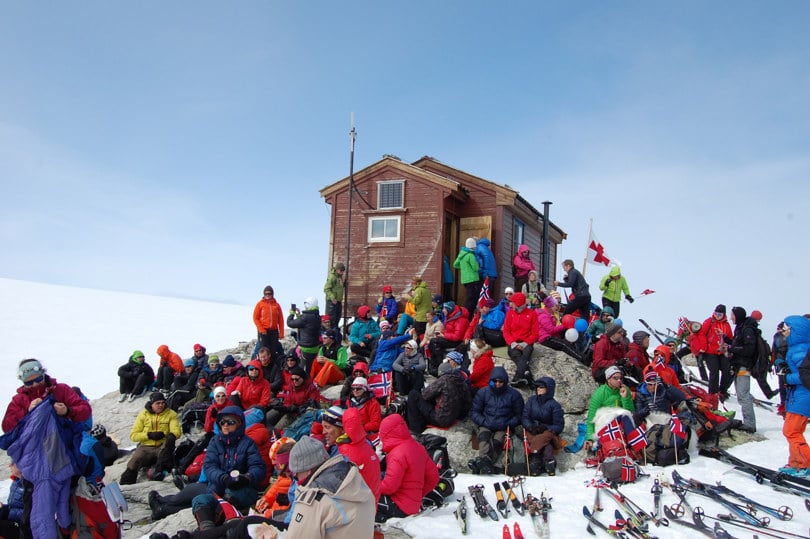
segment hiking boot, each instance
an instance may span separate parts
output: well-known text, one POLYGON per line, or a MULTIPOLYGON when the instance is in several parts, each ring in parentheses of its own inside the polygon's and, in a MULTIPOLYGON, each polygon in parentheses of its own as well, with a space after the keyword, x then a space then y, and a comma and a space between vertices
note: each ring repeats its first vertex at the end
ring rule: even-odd
POLYGON ((484 456, 479 459, 479 473, 482 475, 492 475, 495 473, 495 469, 491 460, 488 456, 484 456))
POLYGON ((129 396, 128 394, 124 393, 122 394, 121 394, 118 400, 119 403, 124 402, 129 396))
POLYGON ((140 395, 134 393, 130 395, 129 394, 128 401, 131 402, 132 402, 137 399, 140 395))
POLYGON ((793 477, 805 478, 810 477, 810 468, 799 468, 795 469, 791 472, 787 472, 787 475, 789 475, 793 477))
POLYGON ((517 377, 509 384, 513 387, 518 387, 529 386, 530 382, 524 377, 517 377))
POLYGON ((545 462, 545 469, 546 473, 550 476, 555 476, 556 474, 556 460, 554 459, 550 459, 545 462))
POLYGON ((480 458, 476 458, 476 459, 469 460, 467 464, 470 469, 471 474, 477 475, 480 474, 480 458))
POLYGON ((194 513, 195 518, 197 521, 199 530, 202 531, 214 528, 214 511, 210 507, 204 506, 200 506, 194 513))
POLYGON ((777 471, 781 473, 787 474, 791 474, 796 472, 796 468, 789 466, 785 466, 783 467, 779 467, 777 471))
POLYGON ((161 497, 157 491, 153 490, 148 493, 148 503, 150 507, 151 511, 151 518, 152 522, 159 520, 164 517, 161 511, 161 506, 162 502, 161 497))
POLYGON ((119 480, 119 485, 129 485, 134 484, 137 480, 138 471, 134 470, 126 469, 122 474, 119 480))
POLYGON ((172 476, 173 481, 174 485, 179 489, 177 490, 183 490, 187 484, 187 480, 185 475, 173 471, 172 476))
POLYGON ((756 427, 749 425, 742 424, 741 426, 737 427, 737 431, 738 430, 752 434, 756 432, 756 427))

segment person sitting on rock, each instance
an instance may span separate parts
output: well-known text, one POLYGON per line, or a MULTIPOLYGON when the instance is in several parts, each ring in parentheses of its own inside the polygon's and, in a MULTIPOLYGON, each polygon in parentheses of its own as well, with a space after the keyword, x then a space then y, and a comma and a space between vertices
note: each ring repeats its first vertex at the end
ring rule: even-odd
POLYGON ((310 370, 310 376, 317 386, 321 388, 341 382, 346 378, 345 371, 348 365, 347 350, 341 346, 339 341, 336 341, 336 335, 334 330, 325 331, 321 334, 322 343, 319 348, 310 370))
POLYGON ((357 376, 352 383, 350 396, 340 401, 340 405, 345 409, 353 408, 358 410, 365 434, 370 437, 375 435, 379 431, 382 418, 380 405, 369 387, 368 380, 361 376, 357 376))
POLYGON ((408 341, 414 339, 416 334, 413 327, 400 336, 396 334, 386 320, 383 320, 381 324, 381 333, 377 342, 375 348, 369 368, 373 372, 391 372, 395 361, 401 351, 401 346, 408 341))
POLYGON ((200 372, 193 402, 202 403, 210 403, 212 399, 212 391, 215 386, 224 384, 225 376, 224 369, 217 354, 210 354, 207 366, 200 372))
POLYGON ((487 475, 495 473, 494 463, 502 451, 507 428, 514 430, 520 423, 524 406, 524 401, 519 391, 508 385, 508 376, 504 367, 498 365, 492 369, 489 385, 476 393, 471 410, 471 419, 477 425, 478 453, 478 458, 467 463, 473 472, 487 475))
POLYGON ((196 367, 196 362, 194 358, 189 358, 183 361, 184 368, 182 372, 175 376, 171 385, 167 403, 168 408, 177 411, 186 403, 192 400, 196 393, 198 380, 201 370, 196 367))
POLYGON ((548 296, 542 301, 544 308, 537 311, 538 328, 538 342, 543 345, 552 349, 563 352, 578 361, 582 361, 582 356, 568 341, 561 337, 565 334, 566 329, 560 322, 558 317, 559 305, 554 296, 548 296))
POLYGON ((556 462, 554 455, 564 446, 560 437, 565 425, 564 411, 561 405, 554 399, 556 383, 552 377, 541 377, 534 381, 535 393, 526 402, 522 416, 522 423, 529 451, 529 475, 536 476, 543 472, 553 477, 556 473, 556 462))
POLYGON ((526 305, 526 296, 519 292, 512 295, 511 303, 512 307, 506 314, 503 329, 504 338, 507 345, 509 358, 515 362, 516 368, 514 377, 512 385, 530 385, 532 378, 529 366, 529 361, 538 338, 539 329, 536 313, 526 305))
POLYGON ((470 316, 467 308, 457 305, 453 301, 448 301, 443 304, 442 309, 445 316, 444 329, 428 342, 428 347, 430 351, 430 358, 428 368, 429 374, 436 376, 438 373, 438 366, 443 362, 447 350, 455 348, 463 344, 465 334, 469 324, 470 316))
POLYGON ((615 365, 627 355, 627 348, 624 342, 624 337, 621 326, 613 322, 606 324, 604 338, 600 338, 593 348, 593 358, 591 366, 592 376, 597 383, 604 383, 605 379, 605 370, 610 367, 615 365))
POLYGON ((628 386, 623 383, 623 375, 619 366, 611 365, 604 372, 606 381, 595 390, 591 397, 586 424, 587 424, 585 449, 590 451, 596 441, 594 421, 599 410, 605 408, 621 408, 631 413, 635 412, 635 407, 632 394, 628 386))
POLYGON ((480 389, 488 386, 491 373, 494 367, 493 350, 491 346, 482 339, 476 339, 471 342, 470 351, 472 355, 472 368, 469 379, 473 397, 480 389))
POLYGON ((380 460, 374 448, 367 438, 367 433, 364 420, 358 408, 347 408, 342 416, 342 427, 344 435, 335 437, 335 443, 339 453, 357 466, 364 480, 374 495, 375 502, 379 500, 381 484, 380 460))
POLYGON ((380 438, 385 455, 386 471, 380 487, 380 493, 375 520, 380 523, 395 517, 405 517, 420 512, 423 497, 434 489, 439 481, 439 471, 423 446, 413 439, 403 417, 398 414, 392 414, 383 419, 380 431, 380 438))
POLYGON ((137 416, 130 433, 130 439, 139 444, 132 454, 119 481, 121 485, 133 484, 137 481, 138 470, 157 464, 161 467, 157 475, 153 475, 152 479, 161 480, 172 466, 175 441, 182 435, 177 413, 166 406, 166 399, 160 391, 156 391, 151 394, 142 411, 137 416))
POLYGON ((586 332, 591 335, 592 340, 594 343, 604 335, 606 329, 606 325, 613 322, 615 315, 613 308, 608 306, 601 310, 600 316, 590 324, 586 332))
POLYGON ((270 383, 264 378, 262 364, 257 360, 252 360, 247 367, 247 376, 239 379, 235 387, 230 393, 230 399, 244 410, 255 406, 265 412, 269 407, 272 395, 270 383))
POLYGON ((407 403, 408 410, 406 416, 410 431, 417 434, 423 432, 428 424, 443 428, 450 427, 459 419, 465 416, 471 404, 471 398, 469 385, 461 373, 459 367, 462 361, 462 353, 455 351, 450 351, 447 356, 448 360, 439 366, 439 377, 422 390, 415 388, 409 393, 407 403))
POLYGON ((284 518, 290 507, 290 501, 288 493, 293 481, 289 469, 290 452, 296 443, 292 438, 284 437, 275 441, 271 447, 270 455, 276 474, 276 479, 256 503, 256 509, 265 517, 278 522, 283 522, 284 518))
POLYGON ((318 389, 309 378, 305 370, 301 367, 294 367, 290 372, 290 383, 286 385, 272 405, 266 415, 266 424, 270 427, 283 428, 291 423, 308 408, 318 408, 320 403, 323 399, 318 389))
POLYGON ((182 372, 184 367, 183 361, 178 354, 173 352, 167 345, 163 344, 158 347, 156 352, 160 359, 156 379, 155 388, 161 390, 170 390, 174 377, 182 372))
POLYGON ((348 408, 347 400, 353 395, 352 387, 356 378, 361 377, 368 380, 370 374, 369 371, 369 366, 362 356, 354 356, 349 360, 355 359, 352 365, 352 370, 342 386, 339 398, 335 403, 348 408))
POLYGON ((376 320, 371 317, 371 309, 365 305, 361 305, 357 310, 357 317, 351 327, 349 338, 351 352, 369 358, 373 352, 375 344, 380 335, 380 328, 376 320))
POLYGON ((192 509, 200 530, 209 529, 224 522, 225 516, 219 502, 220 498, 229 502, 239 510, 246 510, 258 500, 258 489, 266 474, 266 466, 255 443, 245 432, 244 412, 235 405, 224 409, 218 416, 217 423, 221 432, 213 438, 207 448, 203 468, 208 486, 208 492, 195 497, 192 502, 192 509))
POLYGON ((421 389, 424 385, 424 373, 427 366, 425 358, 420 352, 419 347, 414 339, 410 339, 405 343, 403 351, 398 355, 392 366, 394 389, 399 395, 406 395, 413 389, 421 389))
POLYGON ((118 369, 120 398, 118 402, 122 402, 127 399, 131 402, 145 393, 155 380, 155 375, 152 368, 145 360, 144 353, 139 350, 135 350, 129 358, 128 362, 118 369))
POLYGON ((237 377, 246 376, 246 371, 241 362, 236 360, 236 359, 232 354, 228 354, 222 362, 223 374, 223 383, 227 386, 231 381, 237 377))

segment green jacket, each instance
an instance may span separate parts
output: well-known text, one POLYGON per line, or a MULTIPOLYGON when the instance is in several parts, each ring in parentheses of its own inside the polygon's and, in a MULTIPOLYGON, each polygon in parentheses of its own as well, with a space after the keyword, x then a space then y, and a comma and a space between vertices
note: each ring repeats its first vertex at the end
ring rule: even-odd
POLYGON ((460 283, 466 284, 480 280, 479 269, 479 265, 474 255, 474 251, 466 247, 463 246, 453 264, 454 268, 461 270, 460 283))
POLYGON ((334 268, 332 268, 325 284, 324 289, 325 296, 327 301, 334 303, 343 301, 344 291, 344 286, 342 278, 334 268))
POLYGON ((413 295, 409 301, 414 305, 415 311, 414 319, 418 322, 426 322, 427 320, 426 316, 428 311, 432 306, 432 295, 425 282, 421 281, 414 289, 413 295))
POLYGON ((632 412, 636 411, 632 396, 628 387, 628 397, 622 398, 618 389, 614 390, 605 383, 598 387, 591 397, 587 419, 587 423, 586 440, 594 440, 594 419, 597 412, 600 408, 611 407, 620 407, 632 412))
POLYGON ((620 267, 614 266, 607 275, 604 276, 601 281, 599 287, 603 294, 604 298, 617 303, 621 301, 623 292, 625 296, 631 296, 627 282, 624 276, 621 275, 620 267), (619 276, 619 279, 613 280, 613 276, 619 276))

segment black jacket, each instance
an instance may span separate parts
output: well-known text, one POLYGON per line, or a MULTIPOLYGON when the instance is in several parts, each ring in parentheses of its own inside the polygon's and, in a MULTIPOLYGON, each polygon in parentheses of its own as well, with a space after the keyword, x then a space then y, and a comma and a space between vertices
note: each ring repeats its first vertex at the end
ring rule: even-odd
POLYGON ((298 318, 291 314, 287 317, 287 327, 298 330, 298 345, 306 347, 313 347, 321 345, 320 340, 321 319, 318 309, 303 310, 298 318))
POLYGON ((757 358, 759 331, 757 321, 750 317, 746 317, 743 321, 736 324, 734 331, 734 336, 728 351, 732 354, 731 361, 731 365, 736 369, 742 368, 751 369, 754 365, 757 358))

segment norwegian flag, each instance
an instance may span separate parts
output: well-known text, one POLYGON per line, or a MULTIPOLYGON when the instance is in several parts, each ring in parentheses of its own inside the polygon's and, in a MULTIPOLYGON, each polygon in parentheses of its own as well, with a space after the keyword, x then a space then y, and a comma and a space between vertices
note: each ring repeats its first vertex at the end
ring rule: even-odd
POLYGON ((634 482, 637 476, 637 468, 635 463, 630 459, 626 457, 622 457, 622 462, 621 477, 623 482, 627 483, 634 482))
POLYGON ((374 434, 368 436, 369 441, 375 449, 379 446, 381 445, 381 440, 378 433, 374 433, 374 434))
POLYGON ((591 229, 589 232, 589 237, 587 251, 586 262, 589 262, 593 264, 601 265, 606 267, 610 266, 612 261, 605 251, 603 246, 596 237, 591 229))
POLYGON ((483 303, 491 299, 489 287, 489 277, 486 277, 483 283, 481 290, 479 294, 478 302, 477 304, 479 308, 483 305, 483 303))
POLYGON ((646 289, 643 291, 638 295, 643 296, 649 295, 655 293, 655 291, 650 289, 646 289))
POLYGON ((655 361, 654 366, 657 370, 660 367, 666 367, 666 359, 663 353, 656 353, 655 356, 655 361))
POLYGON ((600 441, 615 440, 621 438, 621 428, 617 420, 615 419, 609 423, 605 426, 597 433, 600 441))
POLYGON ((369 388, 373 393, 376 398, 388 397, 392 389, 391 378, 391 372, 372 373, 369 377, 369 388))
POLYGON ((646 428, 644 424, 642 424, 632 431, 628 436, 628 443, 634 451, 640 451, 649 444, 649 442, 646 436, 646 428))
POLYGON ((676 436, 681 439, 686 439, 687 435, 685 428, 680 419, 673 413, 671 416, 670 425, 670 429, 672 433, 676 436))

